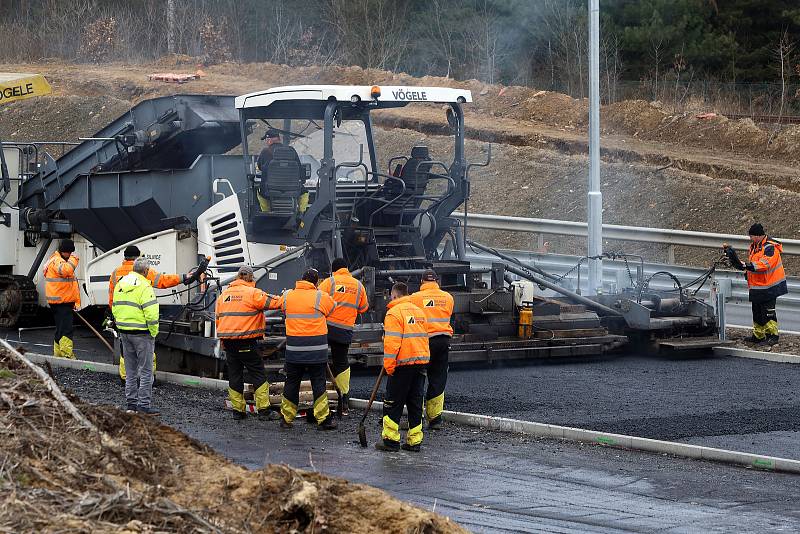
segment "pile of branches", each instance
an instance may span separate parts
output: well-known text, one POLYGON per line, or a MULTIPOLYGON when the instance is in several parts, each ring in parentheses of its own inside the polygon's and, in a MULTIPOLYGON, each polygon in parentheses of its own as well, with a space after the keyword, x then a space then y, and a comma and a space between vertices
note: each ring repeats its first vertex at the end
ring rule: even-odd
POLYGON ((306 473, 275 464, 255 473, 230 463, 205 446, 144 416, 127 414, 117 408, 88 405, 58 387, 48 365, 46 372, 0 339, 0 533, 34 532, 197 533, 263 533, 340 532, 369 533, 388 529, 392 532, 460 533, 465 531, 448 520, 401 502, 379 490, 314 473, 306 473))
POLYGON ((57 526, 58 531, 120 531, 120 525, 125 525, 121 531, 216 532, 221 531, 195 512, 182 507, 160 494, 158 482, 177 466, 165 462, 157 443, 152 440, 144 425, 136 425, 137 418, 122 418, 111 409, 93 408, 91 421, 44 371, 11 351, 0 349, 0 532, 46 532, 57 526), (123 443, 114 436, 123 432, 132 436, 123 443))

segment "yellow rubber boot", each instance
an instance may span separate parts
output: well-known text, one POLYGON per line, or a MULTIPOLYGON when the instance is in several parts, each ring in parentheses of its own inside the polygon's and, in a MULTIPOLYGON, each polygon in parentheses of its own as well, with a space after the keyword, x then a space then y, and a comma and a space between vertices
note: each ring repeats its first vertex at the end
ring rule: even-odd
POLYGON ((64 336, 59 340, 59 345, 63 354, 63 357, 70 359, 76 359, 73 350, 73 341, 65 336, 64 336))
POLYGON ((256 410, 260 413, 263 411, 268 411, 270 406, 269 391, 269 382, 265 382, 254 391, 254 397, 256 410))
POLYGON ((329 403, 327 393, 325 393, 315 400, 313 404, 313 412, 315 420, 318 424, 322 424, 328 417, 330 413, 329 407, 329 403))
POLYGON ((54 341, 53 350, 53 352, 54 356, 59 358, 64 357, 64 355, 59 344, 59 343, 54 341))
POLYGON ((282 397, 281 404, 281 413, 285 423, 292 426, 294 420, 296 417, 298 409, 297 405, 292 402, 284 397, 282 397))
POLYGON ((349 367, 344 371, 335 376, 335 382, 340 392, 344 395, 348 395, 350 388, 350 379, 351 373, 349 367))

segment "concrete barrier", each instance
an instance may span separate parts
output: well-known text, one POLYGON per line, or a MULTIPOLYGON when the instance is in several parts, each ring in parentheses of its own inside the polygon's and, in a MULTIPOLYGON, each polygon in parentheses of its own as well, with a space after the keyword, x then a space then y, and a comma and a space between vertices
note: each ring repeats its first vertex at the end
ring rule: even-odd
POLYGON ((796 364, 800 363, 800 356, 786 353, 776 353, 752 350, 733 347, 714 347, 713 350, 715 355, 755 359, 767 361, 783 363, 791 363, 796 364))

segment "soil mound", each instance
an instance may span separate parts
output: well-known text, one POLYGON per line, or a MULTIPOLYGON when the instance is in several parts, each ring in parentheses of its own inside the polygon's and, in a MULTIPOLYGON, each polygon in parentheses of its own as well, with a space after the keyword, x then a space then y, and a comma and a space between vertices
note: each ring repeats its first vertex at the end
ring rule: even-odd
POLYGON ((78 142, 78 138, 92 135, 129 110, 130 102, 107 96, 49 96, 40 98, 24 100, 0 107, 0 137, 5 141, 71 141, 78 142))
POLYGON ((0 420, 4 420, 0 454, 0 532, 200 532, 231 533, 246 532, 461 533, 465 530, 445 518, 404 503, 378 489, 276 464, 254 473, 236 465, 180 433, 143 416, 126 414, 113 407, 94 407, 72 396, 65 397, 40 368, 41 377, 16 354, 0 349, 0 420))

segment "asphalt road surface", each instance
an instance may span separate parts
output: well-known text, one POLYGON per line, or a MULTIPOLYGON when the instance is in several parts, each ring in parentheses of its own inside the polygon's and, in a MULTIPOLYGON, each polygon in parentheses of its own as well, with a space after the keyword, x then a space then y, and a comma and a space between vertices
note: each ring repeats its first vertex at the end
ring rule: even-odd
MULTIPOLYGON (((222 411, 223 393, 164 384, 156 388, 155 401, 162 411, 161 420, 246 466, 255 469, 267 463, 284 463, 380 487, 399 497, 442 514, 477 532, 671 532, 790 532, 800 530, 800 513, 795 500, 800 488, 800 477, 657 455, 445 425, 443 431, 427 432, 422 453, 383 453, 357 446, 355 411, 336 431, 322 432, 300 421, 289 431, 281 430, 276 423, 257 420, 233 421, 229 413, 222 411)), ((100 404, 122 404, 122 390, 116 377, 94 372, 54 368, 57 381, 87 400, 100 404)), ((367 429, 371 444, 379 437, 379 416, 372 415, 367 429)))
MULTIPOLYGON (((524 365, 465 368, 458 367, 451 369, 446 394, 447 409, 668 440, 682 441, 762 454, 800 459, 800 365, 778 363, 731 357, 660 357, 625 354, 606 358, 532 363, 524 365)), ((109 352, 85 329, 76 329, 76 352, 79 358, 110 362, 109 352)), ((22 345, 32 351, 49 353, 50 330, 22 332, 22 345)), ((374 383, 375 374, 356 374, 352 378, 352 397, 367 398, 374 383)), ((18 342, 17 331, 8 333, 9 341, 18 342)))
MULTIPOLYGON (((555 363, 535 363, 522 366, 463 369, 454 368, 450 371, 445 397, 447 409, 675 441, 681 440, 744 451, 800 459, 800 366, 733 357, 671 358, 625 355, 601 360, 555 363)), ((352 395, 359 398, 368 395, 375 378, 370 376, 358 376, 353 379, 352 395)))

